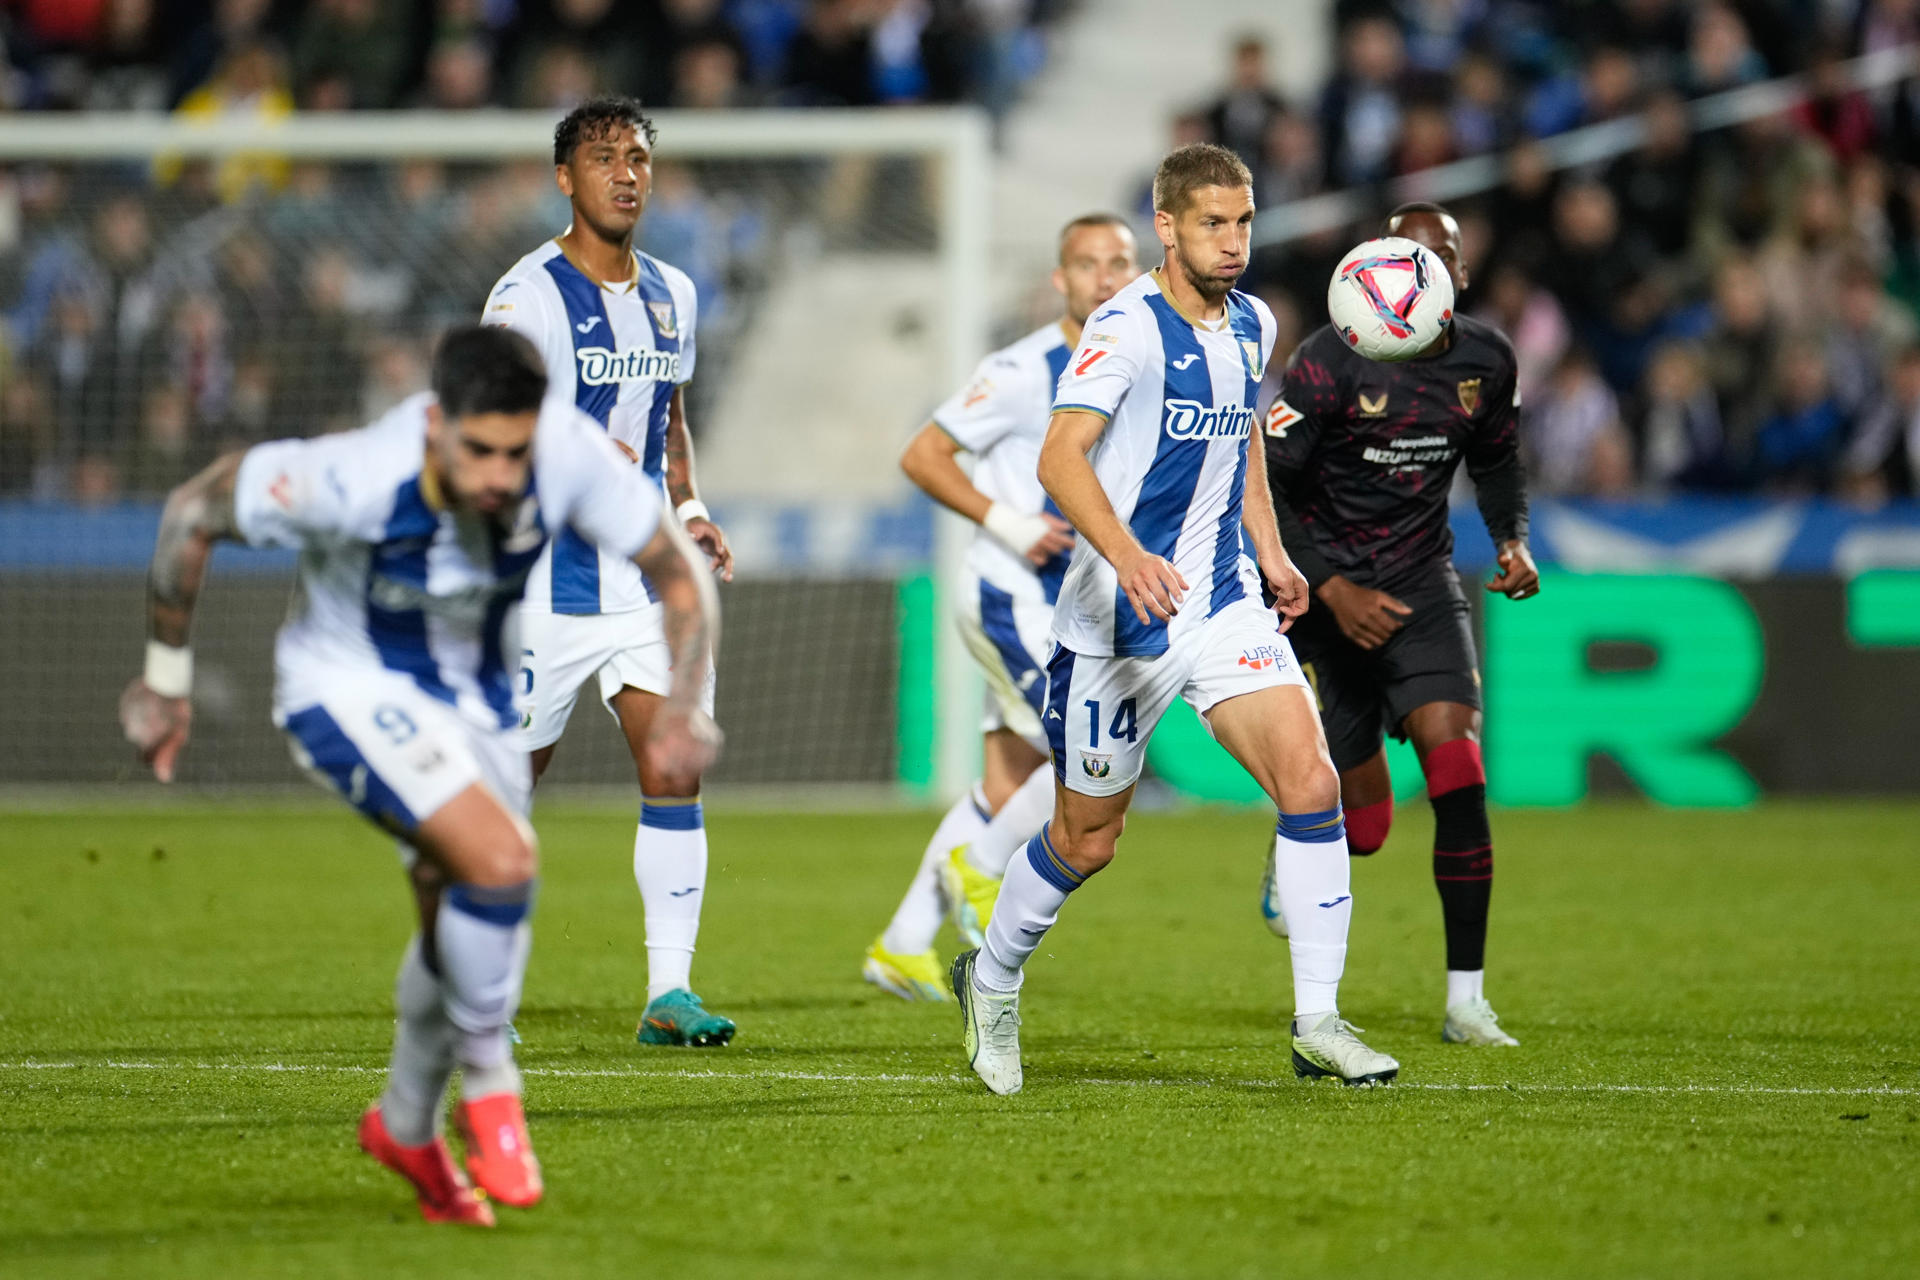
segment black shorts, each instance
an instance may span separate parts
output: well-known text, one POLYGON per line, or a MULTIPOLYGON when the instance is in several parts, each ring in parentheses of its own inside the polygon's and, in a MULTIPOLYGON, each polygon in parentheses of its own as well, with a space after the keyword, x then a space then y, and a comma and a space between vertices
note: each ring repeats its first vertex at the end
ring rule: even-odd
POLYGON ((1416 588, 1389 592, 1414 610, 1403 626, 1379 650, 1365 651, 1344 636, 1330 611, 1317 600, 1289 632, 1297 656, 1315 690, 1334 767, 1343 772, 1366 762, 1382 747, 1385 733, 1405 740, 1405 717, 1417 707, 1436 702, 1455 702, 1478 709, 1482 707, 1481 685, 1468 605, 1457 575, 1450 568, 1416 588))

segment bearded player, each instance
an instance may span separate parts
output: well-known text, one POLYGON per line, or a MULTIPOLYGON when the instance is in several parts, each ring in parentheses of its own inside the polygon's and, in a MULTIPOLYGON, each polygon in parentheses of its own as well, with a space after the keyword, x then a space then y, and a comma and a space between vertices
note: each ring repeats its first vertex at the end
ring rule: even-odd
MULTIPOLYGON (((555 128, 556 183, 572 204, 572 223, 565 232, 524 257, 502 277, 487 299, 482 323, 517 329, 540 347, 556 391, 601 425, 619 448, 666 495, 672 511, 724 581, 731 578, 732 551, 697 494, 684 390, 694 373, 697 299, 686 274, 635 249, 632 242, 650 190, 655 130, 637 100, 601 97, 574 109, 555 128)), ((691 964, 706 886, 708 853, 698 778, 676 783, 651 771, 643 748, 671 681, 671 659, 658 598, 635 565, 600 552, 570 531, 560 530, 529 580, 523 615, 518 693, 536 782, 548 767, 583 685, 590 683, 619 724, 633 757, 643 798, 631 859, 643 902, 648 998, 635 1035, 642 1044, 725 1045, 735 1033, 735 1023, 708 1010, 691 988, 691 964)))
POLYGON ((944 910, 968 945, 977 947, 1009 860, 1053 812, 1053 781, 1042 724, 1052 614, 1072 543, 1072 532, 1041 488, 1036 469, 1056 386, 1089 315, 1138 274, 1134 237, 1122 219, 1112 214, 1089 214, 1070 221, 1060 233, 1052 285, 1064 297, 1064 315, 982 360, 970 383, 939 406, 902 455, 902 470, 930 497, 978 525, 956 593, 958 625, 987 685, 982 777, 942 820, 895 915, 865 955, 865 980, 909 1000, 945 1000, 944 974, 933 944, 944 910), (958 464, 963 450, 976 459, 971 478, 958 464))
MULTIPOLYGON (((1365 856, 1383 846, 1391 824, 1394 800, 1382 735, 1410 741, 1421 762, 1436 820, 1432 867, 1443 910, 1446 944, 1446 1042, 1512 1046, 1484 993, 1484 956, 1493 867, 1481 750, 1481 689, 1466 597, 1451 560, 1448 492, 1463 459, 1497 550, 1498 573, 1484 588, 1519 601, 1537 594, 1540 579, 1527 546, 1528 512, 1518 430, 1519 396, 1512 345, 1496 330, 1461 314, 1426 353, 1403 363, 1374 362, 1350 350, 1335 330, 1324 326, 1301 343, 1263 423, 1279 531, 1317 601, 1293 632, 1295 649, 1314 680, 1345 809, 1350 853, 1365 856)), ((1441 257, 1460 296, 1469 285, 1456 220, 1441 206, 1419 202, 1395 209, 1383 232, 1417 241, 1441 257)), ((1284 935, 1294 916, 1278 901, 1270 868, 1262 908, 1271 928, 1284 935)))
POLYGON ((162 782, 169 781, 191 726, 191 619, 215 542, 235 541, 300 550, 294 609, 276 637, 273 716, 301 767, 402 843, 420 919, 397 976, 395 1040, 387 1089, 359 1122, 360 1147, 413 1184, 427 1220, 493 1226, 488 1198, 522 1208, 542 1199, 542 1177, 527 1135, 509 1029, 529 954, 537 850, 523 815, 532 785, 510 690, 512 621, 528 572, 555 530, 567 529, 647 568, 679 659, 669 699, 652 722, 648 764, 666 778, 698 775, 718 741, 700 703, 718 613, 713 588, 682 530, 661 512, 658 492, 625 466, 597 426, 546 394, 547 378, 534 347, 518 335, 475 326, 449 332, 434 355, 433 386, 360 431, 268 443, 218 460, 168 498, 150 570, 147 666, 121 697, 122 727, 162 782), (463 1099, 456 1112, 476 1190, 459 1171, 439 1130, 445 1096, 457 1068, 463 1099))
POLYGON ((1039 479, 1078 536, 1055 612, 1045 714, 1056 779, 1055 816, 1009 864, 980 949, 963 953, 951 969, 970 1065, 994 1093, 1020 1090, 1019 1004, 1023 970, 1074 890, 1112 861, 1149 738, 1175 697, 1184 698, 1276 804, 1277 891, 1293 920, 1293 1066, 1297 1073, 1368 1085, 1393 1080, 1399 1063, 1363 1044, 1336 1010, 1353 901, 1337 782, 1313 702, 1275 613, 1260 602, 1263 582, 1289 619, 1306 609, 1308 587, 1284 549, 1273 517, 1254 406, 1276 325, 1265 305, 1232 288, 1247 266, 1254 210, 1250 173, 1230 150, 1200 143, 1170 152, 1156 172, 1152 199, 1165 261, 1093 313, 1060 382, 1039 463, 1039 479))

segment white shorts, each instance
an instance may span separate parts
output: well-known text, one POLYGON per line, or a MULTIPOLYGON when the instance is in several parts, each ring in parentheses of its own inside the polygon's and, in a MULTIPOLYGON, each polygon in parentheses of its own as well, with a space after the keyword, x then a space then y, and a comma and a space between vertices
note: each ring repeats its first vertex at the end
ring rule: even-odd
MULTIPOLYGON (((521 664, 515 683, 516 708, 520 713, 519 747, 526 752, 552 745, 562 736, 583 684, 596 679, 599 698, 612 714, 611 701, 623 686, 664 696, 670 691, 671 672, 670 651, 664 632, 664 606, 654 604, 642 609, 609 614, 571 615, 524 609, 520 615, 521 664)), ((702 708, 711 716, 714 705, 714 676, 710 665, 702 708)))
POLYGON ((968 650, 983 671, 986 683, 986 708, 982 726, 983 733, 1007 728, 1024 739, 1043 754, 1049 747, 1041 722, 1047 684, 1045 661, 1052 647, 1050 635, 1054 607, 1046 602, 1018 599, 971 573, 962 577, 955 618, 968 650))
POLYGON ((1148 739, 1176 696, 1182 696, 1203 718, 1214 705, 1232 697, 1274 687, 1307 685, 1287 639, 1279 631, 1279 617, 1254 599, 1242 598, 1187 633, 1167 653, 1154 657, 1088 656, 1057 646, 1049 662, 1048 706, 1045 718, 1056 775, 1068 789, 1090 796, 1112 796, 1135 784, 1142 771, 1148 739))
POLYGON ((513 729, 481 729, 403 677, 354 673, 317 702, 276 716, 296 762, 322 785, 336 791, 366 817, 404 838, 461 792, 478 782, 483 785, 515 816, 524 817, 529 811, 532 783, 528 754, 513 729))

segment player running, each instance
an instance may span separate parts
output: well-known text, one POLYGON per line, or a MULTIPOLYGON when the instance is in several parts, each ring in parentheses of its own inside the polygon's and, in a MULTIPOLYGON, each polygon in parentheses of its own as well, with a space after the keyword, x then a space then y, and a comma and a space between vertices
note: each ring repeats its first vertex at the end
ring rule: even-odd
POLYGON ((1229 150, 1199 143, 1168 154, 1154 179, 1155 226, 1166 260, 1093 313, 1061 380, 1038 466, 1041 483, 1079 535, 1056 608, 1045 714, 1056 780, 1055 816, 1009 865, 981 947, 955 959, 950 984, 962 1006, 969 1063, 992 1091, 1006 1095, 1021 1089, 1018 1000, 1023 968, 1073 890, 1111 861, 1150 735, 1175 696, 1183 696, 1277 805, 1278 892, 1293 921, 1293 1061, 1296 1073, 1366 1084, 1390 1081, 1399 1064, 1363 1044, 1336 1011, 1352 903, 1339 792, 1314 705, 1275 614, 1260 603, 1263 578, 1289 620, 1307 608, 1307 588, 1274 527, 1253 404, 1276 329, 1265 305, 1231 288, 1246 268, 1254 209, 1249 171, 1229 150))
POLYGON ((864 980, 909 1000, 946 1000, 945 973, 933 946, 943 912, 948 910, 967 945, 978 947, 1009 859, 1053 812, 1053 782, 1041 720, 1052 614, 1072 543, 1071 530, 1041 488, 1035 470, 1056 386, 1089 314, 1139 273, 1133 234, 1115 214, 1089 214, 1070 221, 1061 232, 1052 284, 1065 300, 1065 315, 984 359, 967 386, 940 405, 903 454, 902 469, 927 495, 978 525, 958 587, 958 626, 987 683, 983 775, 942 819, 892 920, 865 954, 864 980), (963 450, 977 459, 971 480, 956 460, 963 450))
MULTIPOLYGON (((1480 746, 1481 690, 1467 601, 1452 561, 1447 494, 1463 457, 1498 554, 1499 573, 1485 588, 1517 600, 1538 594, 1539 577, 1527 546, 1528 512, 1518 435, 1519 396, 1513 347, 1498 330, 1461 315, 1433 348, 1407 363, 1378 363, 1352 352, 1330 326, 1303 341, 1265 418, 1266 450, 1280 531, 1320 603, 1293 632, 1299 656, 1314 679, 1333 761, 1339 772, 1352 854, 1370 855, 1385 843, 1394 808, 1382 733, 1411 742, 1422 764, 1436 821, 1432 867, 1445 922, 1447 986, 1443 1039, 1450 1042, 1514 1046, 1484 994, 1484 953, 1493 864, 1480 746)), ((1412 239, 1433 250, 1447 266, 1458 297, 1468 287, 1457 222, 1440 205, 1404 204, 1387 219, 1384 233, 1412 239)), ((1275 895, 1270 871, 1262 911, 1275 931, 1284 934, 1296 917, 1275 895)))
POLYGON ((649 727, 648 766, 667 779, 697 777, 719 741, 702 705, 707 659, 718 630, 715 591, 682 529, 661 515, 658 491, 630 470, 595 425, 562 402, 549 401, 538 354, 522 336, 474 326, 449 332, 434 357, 432 387, 363 429, 314 439, 271 442, 220 459, 170 495, 151 565, 146 673, 128 686, 119 704, 123 729, 162 782, 170 781, 191 722, 190 622, 214 542, 228 540, 300 550, 294 607, 276 639, 273 717, 304 769, 400 841, 416 893, 421 931, 408 943, 395 985, 398 1016, 387 1090, 359 1121, 360 1147, 413 1184, 427 1220, 492 1226, 488 1197, 516 1207, 536 1204, 544 1189, 528 1137, 508 1032, 528 959, 537 855, 524 815, 532 785, 511 696, 512 622, 526 577, 553 533, 564 530, 644 568, 657 593, 675 658, 673 688, 649 727), (457 1066, 464 1099, 455 1111, 475 1191, 439 1134, 445 1094, 457 1066))
MULTIPOLYGON (((573 110, 556 126, 554 146, 557 185, 572 203, 571 226, 512 266, 487 297, 482 322, 520 330, 540 348, 555 388, 598 424, 667 496, 677 517, 723 579, 732 579, 732 553, 698 496, 684 390, 694 373, 697 299, 685 273, 635 249, 632 242, 650 191, 654 126, 632 98, 598 98, 573 110)), ((658 598, 635 567, 562 530, 529 579, 522 628, 519 683, 524 748, 532 752, 535 782, 548 767, 583 684, 591 681, 626 737, 640 783, 642 805, 631 859, 643 904, 648 998, 635 1035, 642 1044, 725 1045, 737 1031, 733 1021, 708 1011, 691 988, 691 968, 708 874, 708 851, 698 777, 675 781, 652 770, 644 746, 671 682, 671 655, 658 598)))

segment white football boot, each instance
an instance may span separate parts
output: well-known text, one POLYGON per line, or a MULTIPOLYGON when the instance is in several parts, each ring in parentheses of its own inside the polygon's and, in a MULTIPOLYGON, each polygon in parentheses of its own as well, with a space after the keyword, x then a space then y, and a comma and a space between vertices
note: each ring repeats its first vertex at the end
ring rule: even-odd
POLYGON ((978 949, 966 951, 956 958, 951 969, 951 988, 963 1012, 964 1044, 970 1066, 992 1092, 1003 1096, 1019 1092, 1023 1083, 1018 1031, 1020 1023, 1017 992, 1004 994, 984 991, 973 980, 978 949))

